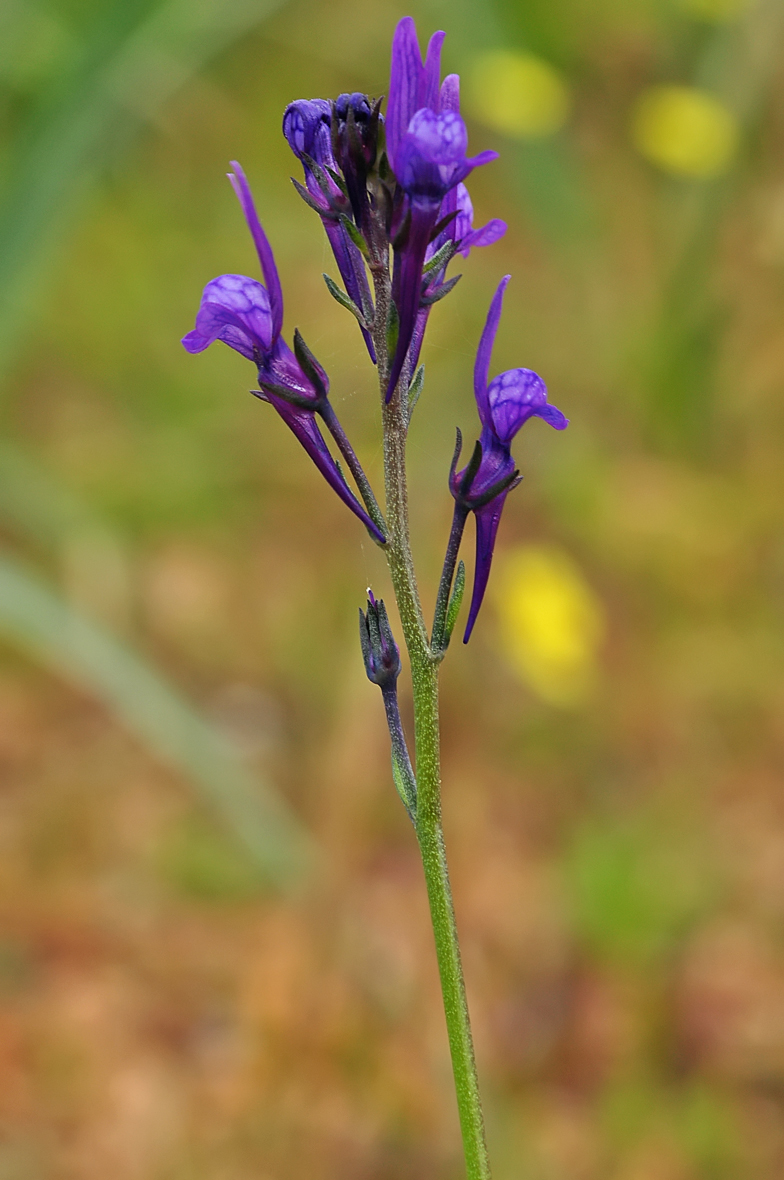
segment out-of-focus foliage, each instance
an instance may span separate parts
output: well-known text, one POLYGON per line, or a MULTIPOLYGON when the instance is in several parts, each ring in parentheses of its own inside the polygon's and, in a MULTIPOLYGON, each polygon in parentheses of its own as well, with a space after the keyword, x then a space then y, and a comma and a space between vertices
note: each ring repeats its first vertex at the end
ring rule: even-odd
MULTIPOLYGON (((319 223, 290 190, 294 162, 279 131, 288 100, 386 87, 390 33, 403 10, 375 2, 290 0, 249 20, 241 37, 221 26, 198 61, 144 4, 120 5, 124 31, 107 26, 113 7, 97 0, 42 0, 0 12, 0 195, 29 217, 3 291, 20 315, 4 365, 0 499, 6 570, 37 570, 19 605, 29 612, 45 578, 55 652, 62 610, 156 666, 242 754, 247 771, 275 784, 320 847, 323 876, 298 898, 272 898, 191 787, 104 709, 8 642, 0 666, 0 1072, 0 1172, 10 1180, 212 1178, 442 1180, 461 1174, 446 1045, 416 846, 391 781, 383 716, 362 670, 354 625, 368 583, 390 601, 382 558, 308 464, 272 412, 249 395, 249 368, 226 348, 189 358, 179 347, 206 281, 221 272, 256 272, 251 244, 224 174, 230 158, 245 165, 281 268, 288 314, 329 371, 334 402, 373 479, 379 483, 378 395, 356 326, 325 292, 320 272, 330 266, 319 223), (123 37, 140 23, 155 70, 127 75, 119 126, 105 86, 123 37), (34 158, 50 178, 40 192, 27 177, 34 158), (76 105, 76 79, 97 83, 76 105), (54 111, 62 134, 39 132, 54 111)), ((472 353, 499 277, 514 274, 492 364, 535 368, 572 423, 561 437, 532 422, 515 443, 524 482, 507 501, 489 602, 469 646, 453 642, 444 665, 445 816, 494 1165, 498 1180, 777 1180, 783 1169, 784 1002, 783 613, 784 165, 783 10, 779 0, 496 0, 485 3, 413 4, 421 35, 446 26, 445 67, 463 74, 472 152, 495 146, 502 158, 471 180, 477 220, 505 217, 508 237, 464 263, 465 280, 433 312, 411 442, 413 533, 429 613, 451 515, 446 479, 457 424, 468 441, 478 432, 471 386, 472 353), (708 95, 733 117, 738 145, 714 178, 675 175, 641 153, 632 128, 641 99, 662 86, 708 95), (567 119, 548 135, 520 137, 521 112, 480 113, 470 82, 497 53, 550 68, 571 97, 567 119), (559 645, 529 629, 558 615, 585 656, 553 694, 531 671, 532 652, 552 676, 559 645), (522 552, 540 562, 509 591, 503 579, 522 552)))
POLYGON ((602 605, 573 561, 564 553, 545 546, 517 546, 507 554, 494 581, 494 593, 498 617, 500 651, 513 669, 544 700, 552 704, 566 706, 583 701, 595 686, 600 648, 606 628, 602 605))
MULTIPOLYGON (((204 0, 199 6, 168 0, 110 5, 95 14, 82 39, 66 36, 54 10, 14 4, 4 12, 5 52, 0 71, 13 91, 58 68, 58 79, 27 115, 20 116, 9 146, 10 165, 0 205, 0 377, 34 314, 31 297, 58 240, 64 236, 71 208, 144 116, 149 119, 209 58, 276 7, 275 0, 227 5, 221 0, 204 0)), ((146 742, 200 786, 269 879, 280 885, 300 878, 308 859, 306 838, 275 794, 243 769, 231 747, 162 681, 161 675, 77 613, 8 558, 0 571, 0 633, 93 693, 146 742)), ((84 582, 89 597, 107 586, 107 554, 118 559, 114 588, 122 595, 123 559, 119 542, 68 489, 59 486, 11 444, 0 445, 0 518, 27 539, 94 557, 84 582)))
POLYGON ((711 178, 727 171, 737 147, 738 129, 735 118, 722 102, 708 93, 691 87, 666 85, 649 88, 641 96, 634 114, 632 130, 634 141, 642 154, 667 172, 694 178, 711 178))
POLYGON ((562 127, 569 113, 569 93, 558 72, 545 61, 533 55, 501 49, 482 53, 475 61, 470 78, 470 109, 481 121, 494 130, 516 138, 537 138, 550 135, 562 127))

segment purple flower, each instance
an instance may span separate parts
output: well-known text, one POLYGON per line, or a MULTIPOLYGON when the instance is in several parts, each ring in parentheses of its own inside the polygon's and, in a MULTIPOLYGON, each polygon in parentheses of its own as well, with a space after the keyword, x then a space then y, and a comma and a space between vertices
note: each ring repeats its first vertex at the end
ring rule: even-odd
POLYGON ((450 489, 456 501, 456 510, 473 511, 476 519, 476 557, 473 595, 463 642, 468 642, 486 590, 498 526, 507 493, 521 481, 510 450, 512 440, 525 422, 535 415, 561 431, 569 422, 557 407, 548 404, 546 386, 540 377, 532 370, 520 368, 501 373, 488 383, 490 358, 500 318, 504 294, 510 275, 501 281, 492 301, 477 352, 474 373, 474 390, 482 431, 471 460, 459 473, 455 470, 459 454, 459 443, 450 474, 450 489))
POLYGON ((327 397, 329 385, 327 375, 299 338, 295 337, 296 356, 282 338, 283 308, 282 291, 272 251, 257 215, 248 183, 240 166, 233 161, 234 173, 229 178, 241 204, 256 247, 266 285, 243 275, 224 275, 210 281, 204 289, 194 328, 181 342, 189 353, 200 353, 217 340, 222 341, 256 364, 260 389, 255 395, 271 404, 293 432, 321 472, 340 497, 382 543, 386 539, 361 506, 344 479, 324 440, 316 420, 317 412, 329 421, 335 418, 327 397))
MULTIPOLYGON (((348 295, 363 313, 367 314, 372 306, 365 267, 360 251, 350 238, 339 217, 352 212, 352 204, 330 173, 339 171, 334 153, 332 132, 333 106, 326 99, 292 101, 284 113, 283 132, 293 152, 303 164, 308 202, 318 211, 348 295), (318 166, 318 176, 309 162, 318 166)), ((349 108, 355 111, 355 125, 367 126, 371 106, 364 95, 342 95, 335 104, 337 110, 344 110, 344 122, 349 108), (364 105, 368 108, 366 119, 364 105)), ((375 351, 369 332, 363 328, 362 333, 372 361, 376 362, 375 351)), ((360 187, 358 182, 353 185, 354 202, 358 204, 360 187)), ((347 190, 352 197, 352 186, 347 190)))
POLYGON ((498 154, 489 150, 473 158, 467 157, 467 131, 459 112, 459 81, 456 75, 449 75, 440 86, 440 53, 445 33, 435 33, 429 43, 426 60, 422 62, 413 18, 401 19, 394 34, 386 129, 387 153, 398 184, 405 195, 405 206, 398 218, 400 226, 396 239, 393 296, 399 319, 398 339, 389 377, 387 400, 391 397, 404 365, 414 332, 420 305, 423 266, 434 229, 444 212, 442 206, 446 196, 460 184, 475 167, 495 159, 498 154))
POLYGON ((441 241, 450 239, 458 243, 458 252, 465 257, 469 256, 470 250, 475 247, 482 247, 495 243, 505 234, 507 227, 504 221, 496 218, 492 219, 485 225, 477 229, 473 229, 473 205, 466 186, 462 182, 446 196, 440 211, 442 217, 451 211, 453 201, 456 212, 456 218, 435 241, 436 249, 441 241))
MULTIPOLYGON (((506 233, 506 223, 500 219, 491 219, 486 225, 474 230, 473 225, 473 206, 466 186, 462 182, 448 192, 439 211, 442 220, 454 212, 453 218, 428 246, 425 258, 425 266, 446 243, 453 243, 456 252, 468 258, 471 248, 492 245, 506 233)), ((446 264, 424 275, 420 305, 409 351, 410 367, 412 374, 416 369, 431 308, 443 288, 446 272, 446 264)))

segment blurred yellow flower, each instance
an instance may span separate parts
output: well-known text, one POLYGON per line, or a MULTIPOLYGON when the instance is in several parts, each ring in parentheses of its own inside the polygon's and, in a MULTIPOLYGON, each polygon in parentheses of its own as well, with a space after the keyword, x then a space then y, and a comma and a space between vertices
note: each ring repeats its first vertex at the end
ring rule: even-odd
POLYGON ((540 697, 549 703, 562 706, 579 705, 595 680, 598 653, 605 631, 605 618, 602 604, 571 558, 557 548, 530 545, 520 546, 497 557, 496 578, 491 582, 499 621, 499 635, 502 652, 511 666, 540 697))
POLYGON ((704 20, 718 22, 730 21, 742 15, 750 5, 750 0, 681 0, 682 7, 689 13, 704 20))
POLYGON ((530 54, 506 50, 493 50, 483 54, 476 60, 470 73, 469 106, 473 114, 488 126, 506 135, 522 138, 547 136, 560 128, 567 118, 570 104, 568 90, 559 72, 545 61, 530 54))
POLYGON ((736 150, 739 134, 738 122, 731 111, 716 97, 699 89, 674 85, 650 87, 639 99, 632 121, 632 137, 637 148, 646 158, 669 173, 696 178, 707 178, 715 176, 726 170, 736 150))

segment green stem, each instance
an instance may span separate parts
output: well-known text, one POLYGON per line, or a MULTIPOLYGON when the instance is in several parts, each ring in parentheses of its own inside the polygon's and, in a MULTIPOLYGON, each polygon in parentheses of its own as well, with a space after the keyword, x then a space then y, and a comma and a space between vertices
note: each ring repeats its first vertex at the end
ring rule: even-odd
POLYGON ((369 482, 330 402, 326 399, 321 411, 322 417, 327 427, 335 440, 357 485, 369 516, 385 536, 386 534, 386 524, 369 482))
MULTIPOLYGON (((406 366, 390 403, 383 405, 387 537, 386 551, 412 671, 417 785, 416 828, 427 886, 452 1063, 468 1180, 491 1180, 462 966, 441 821, 439 712, 438 703, 438 669, 441 656, 430 647, 418 592, 410 546, 405 453, 409 414, 407 400, 409 373, 406 366)), ((376 296, 376 312, 373 335, 378 359, 378 372, 383 404, 389 366, 386 344, 386 325, 391 294, 387 267, 371 264, 376 296)))
POLYGON ((490 1170, 466 994, 441 818, 438 698, 438 667, 414 670, 414 697, 416 740, 417 803, 416 826, 426 881, 436 948, 468 1180, 490 1180, 490 1170))

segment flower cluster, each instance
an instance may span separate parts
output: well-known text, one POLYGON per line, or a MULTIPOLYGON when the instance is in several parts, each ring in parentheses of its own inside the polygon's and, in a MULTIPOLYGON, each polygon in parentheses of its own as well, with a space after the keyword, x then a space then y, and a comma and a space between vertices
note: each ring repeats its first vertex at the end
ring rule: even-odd
POLYGON ((315 418, 320 414, 334 434, 339 427, 328 398, 329 381, 326 374, 297 333, 294 353, 282 338, 283 314, 282 290, 272 251, 258 218, 248 183, 240 166, 235 161, 229 178, 239 199, 255 244, 266 285, 243 275, 223 275, 209 282, 204 290, 194 329, 181 341, 188 352, 199 353, 217 340, 221 340, 256 364, 260 389, 255 394, 273 406, 341 499, 357 514, 378 542, 385 543, 385 537, 379 526, 360 505, 328 448, 315 418))
MULTIPOLYGON (((431 307, 451 290, 460 276, 446 277, 453 256, 499 241, 507 226, 497 218, 474 230, 472 205, 465 182, 472 170, 497 158, 492 150, 469 157, 466 126, 460 114, 458 75, 441 78, 440 59, 444 33, 434 33, 422 60, 413 19, 401 19, 394 35, 387 107, 361 93, 341 94, 336 100, 302 99, 289 104, 283 118, 283 134, 303 169, 304 183, 294 180, 297 191, 322 221, 344 288, 325 276, 330 292, 357 317, 371 360, 378 365, 385 399, 409 399, 422 374, 413 382, 431 307)), ((368 481, 330 403, 328 375, 295 331, 293 351, 282 337, 283 298, 275 261, 242 170, 236 163, 230 176, 256 247, 264 282, 240 275, 223 275, 206 284, 194 328, 182 342, 194 354, 220 339, 255 364, 259 388, 253 392, 277 411, 332 487, 382 547, 387 543, 386 525, 368 481), (326 443, 321 427, 329 432, 357 486, 358 498, 326 443)), ((509 447, 527 418, 538 416, 560 430, 568 423, 560 411, 548 404, 545 385, 530 369, 511 369, 488 382, 490 355, 498 325, 507 275, 493 299, 476 358, 474 388, 482 432, 469 463, 458 472, 459 441, 448 484, 455 501, 455 523, 438 599, 444 616, 463 530, 469 512, 475 515, 477 535, 474 587, 465 639, 471 634, 487 585, 498 524, 506 497, 520 479, 509 447)), ((388 627, 372 599, 362 636, 385 638, 388 627)), ((433 631, 433 651, 444 651, 449 636, 441 633, 443 617, 433 631)))

